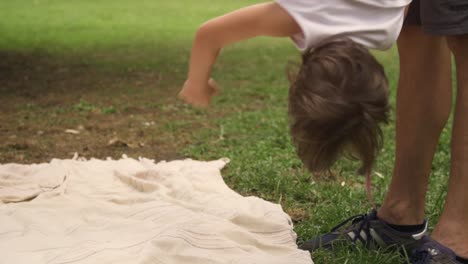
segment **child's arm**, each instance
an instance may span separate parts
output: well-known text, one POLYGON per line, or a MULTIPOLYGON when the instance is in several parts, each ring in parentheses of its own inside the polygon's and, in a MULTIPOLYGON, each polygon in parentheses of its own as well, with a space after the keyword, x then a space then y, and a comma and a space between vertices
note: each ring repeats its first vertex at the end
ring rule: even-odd
POLYGON ((288 37, 298 33, 301 31, 298 25, 290 15, 276 3, 270 2, 246 7, 206 22, 197 30, 190 59, 189 70, 188 77, 179 96, 187 102, 194 105, 204 107, 208 106, 212 95, 216 94, 217 90, 216 84, 210 78, 212 68, 221 49, 226 46, 235 42, 258 36, 288 37))

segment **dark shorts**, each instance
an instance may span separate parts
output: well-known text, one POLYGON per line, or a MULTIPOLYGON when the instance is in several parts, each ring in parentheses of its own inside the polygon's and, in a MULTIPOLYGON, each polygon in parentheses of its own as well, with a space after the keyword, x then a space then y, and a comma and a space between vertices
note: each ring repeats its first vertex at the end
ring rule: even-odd
POLYGON ((405 22, 406 25, 421 25, 423 29, 426 33, 441 35, 459 35, 468 34, 468 0, 413 0, 410 6, 405 22))

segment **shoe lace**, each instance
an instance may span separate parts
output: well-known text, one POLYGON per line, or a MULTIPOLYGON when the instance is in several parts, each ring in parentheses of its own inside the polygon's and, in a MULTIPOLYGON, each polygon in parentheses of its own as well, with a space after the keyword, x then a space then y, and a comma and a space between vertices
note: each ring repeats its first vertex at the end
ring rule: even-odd
POLYGON ((331 231, 333 232, 338 230, 342 227, 346 225, 350 222, 353 224, 354 224, 361 221, 364 222, 369 222, 368 218, 369 218, 367 214, 361 214, 357 215, 350 217, 347 219, 343 221, 339 224, 333 228, 332 229, 331 231))
POLYGON ((371 236, 370 231, 370 223, 372 219, 371 215, 367 214, 359 214, 361 215, 356 215, 349 218, 345 220, 333 228, 332 229, 331 231, 334 232, 338 230, 349 223, 354 226, 358 223, 360 224, 356 226, 358 228, 351 230, 350 231, 350 232, 354 232, 355 235, 352 241, 355 242, 359 239, 366 245, 368 244, 370 240, 362 238, 360 234, 363 230, 367 237, 368 238, 372 237, 371 236))

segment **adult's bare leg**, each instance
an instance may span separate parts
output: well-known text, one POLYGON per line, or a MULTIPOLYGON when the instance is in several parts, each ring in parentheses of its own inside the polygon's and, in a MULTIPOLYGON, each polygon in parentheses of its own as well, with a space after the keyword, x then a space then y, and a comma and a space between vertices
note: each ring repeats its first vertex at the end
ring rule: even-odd
POLYGON ((403 30, 398 41, 398 47, 400 58, 400 77, 397 97, 396 156, 393 178, 385 200, 378 213, 378 217, 388 223, 398 225, 418 225, 423 223, 424 219, 427 185, 433 159, 441 132, 447 121, 451 110, 452 101, 451 64, 451 56, 446 39, 442 36, 436 36, 423 33, 420 26, 412 25, 406 25, 403 30))
POLYGON ((448 37, 448 41, 455 58, 457 69, 457 96, 452 136, 451 151, 452 149, 451 173, 448 192, 445 206, 441 217, 433 233, 433 238, 444 244, 454 250, 461 257, 468 258, 468 35, 448 37))

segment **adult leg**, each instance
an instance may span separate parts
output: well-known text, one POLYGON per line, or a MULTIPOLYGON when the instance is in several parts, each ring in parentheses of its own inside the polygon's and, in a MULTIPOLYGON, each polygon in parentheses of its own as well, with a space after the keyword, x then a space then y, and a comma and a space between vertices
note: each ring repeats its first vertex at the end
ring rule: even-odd
POLYGON ((420 26, 414 25, 405 25, 398 41, 398 47, 400 58, 400 77, 397 98, 396 151, 396 158, 393 178, 386 198, 378 213, 378 217, 388 223, 398 225, 417 225, 423 223, 424 219, 427 185, 433 158, 441 132, 447 121, 451 110, 452 99, 451 78, 451 60, 450 51, 444 37, 431 35, 423 33, 420 26))
POLYGON ((460 257, 468 258, 468 35, 448 37, 448 41, 455 58, 457 69, 457 97, 451 145, 452 149, 451 175, 449 183, 448 193, 443 213, 433 233, 433 238, 449 247, 457 253, 460 257))

